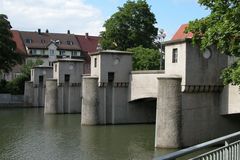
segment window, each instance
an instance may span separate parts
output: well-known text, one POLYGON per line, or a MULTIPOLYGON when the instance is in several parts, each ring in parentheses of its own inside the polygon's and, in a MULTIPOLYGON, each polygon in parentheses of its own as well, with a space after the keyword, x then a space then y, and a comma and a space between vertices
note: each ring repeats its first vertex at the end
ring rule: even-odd
POLYGON ((54 65, 55 71, 56 73, 57 71, 57 64, 54 65))
POLYGON ((30 51, 29 49, 29 53, 32 55, 36 55, 37 51, 35 49, 31 49, 30 51))
POLYGON ((70 80, 70 75, 69 74, 65 74, 65 82, 69 82, 70 80))
POLYGON ((61 43, 61 41, 60 40, 56 40, 55 43, 56 45, 60 45, 61 43))
POLYGON ((54 50, 50 50, 50 56, 53 56, 54 54, 54 50))
POLYGON ((49 62, 49 66, 53 66, 53 62, 49 62))
POLYGON ((42 83, 43 81, 43 76, 41 76, 43 75, 39 76, 39 83, 42 83))
POLYGON ((60 52, 60 55, 65 55, 65 51, 63 50, 58 51, 60 52))
POLYGON ((69 45, 73 45, 73 42, 71 41, 67 41, 68 46, 69 45))
POLYGON ((43 39, 41 39, 41 43, 45 43, 46 41, 43 39))
POLYGON ((94 58, 94 66, 96 69, 97 65, 97 58, 94 58))
POLYGON ((77 53, 77 51, 72 51, 72 56, 78 56, 77 53))
POLYGON ((45 50, 41 50, 41 55, 44 55, 45 54, 45 50))
POLYGON ((174 48, 172 52, 172 63, 177 63, 178 61, 178 49, 176 48, 174 48))
POLYGON ((108 82, 113 82, 114 80, 114 72, 108 72, 108 82))
POLYGON ((24 41, 27 43, 32 43, 32 39, 28 39, 28 38, 24 41))

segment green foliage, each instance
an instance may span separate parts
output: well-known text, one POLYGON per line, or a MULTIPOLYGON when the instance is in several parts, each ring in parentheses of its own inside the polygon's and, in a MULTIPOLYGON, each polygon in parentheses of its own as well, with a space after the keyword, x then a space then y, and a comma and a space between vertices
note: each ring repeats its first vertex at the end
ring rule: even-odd
POLYGON ((128 0, 123 6, 118 8, 118 11, 114 14, 105 22, 104 26, 107 30, 101 33, 101 45, 104 49, 108 49, 127 50, 128 48, 132 48, 137 47, 141 45, 146 48, 152 48, 154 40, 157 35, 158 30, 154 25, 156 21, 154 14, 150 10, 149 6, 145 0, 140 0, 134 1, 128 0))
POLYGON ((37 61, 27 60, 26 64, 23 65, 21 69, 21 74, 27 77, 29 78, 27 79, 30 79, 31 73, 31 69, 36 66, 44 64, 42 63, 44 62, 40 59, 35 60, 37 61))
POLYGON ((227 68, 224 69, 220 78, 223 80, 224 85, 231 84, 235 85, 239 85, 240 83, 240 61, 237 61, 227 68))
MULTIPOLYGON (((190 22, 186 32, 191 32, 194 34, 193 38, 193 42, 199 44, 202 51, 206 48, 215 45, 221 53, 233 56, 240 57, 240 5, 239 0, 200 0, 198 1, 201 5, 206 6, 207 9, 211 10, 211 14, 204 18, 195 20, 190 22)), ((240 63, 236 61, 236 63, 223 71, 223 75, 221 76, 223 79, 225 84, 230 83, 236 84, 240 84, 239 80, 237 78, 239 73, 240 63)))
POLYGON ((17 77, 11 81, 7 83, 6 87, 8 90, 8 92, 14 95, 15 93, 15 95, 18 94, 24 94, 24 87, 25 81, 29 80, 27 79, 29 78, 23 75, 21 75, 17 77))
POLYGON ((22 62, 22 56, 21 58, 20 54, 16 53, 16 45, 14 41, 12 39, 12 34, 10 30, 11 28, 10 22, 7 20, 7 16, 3 14, 0 14, 0 72, 7 72, 11 71, 11 68, 15 65, 22 62))
POLYGON ((11 81, 7 82, 8 81, 2 80, 0 82, 0 93, 4 93, 19 94, 24 94, 24 89, 25 81, 29 81, 30 79, 31 69, 36 66, 39 65, 43 64, 43 61, 39 59, 35 61, 30 60, 26 61, 28 62, 22 66, 21 71, 21 75, 16 77, 16 78, 11 81))
POLYGON ((160 63, 159 58, 160 60, 160 55, 159 51, 154 49, 144 48, 141 46, 133 48, 127 50, 134 53, 133 54, 133 69, 136 70, 158 70, 159 68, 160 63))

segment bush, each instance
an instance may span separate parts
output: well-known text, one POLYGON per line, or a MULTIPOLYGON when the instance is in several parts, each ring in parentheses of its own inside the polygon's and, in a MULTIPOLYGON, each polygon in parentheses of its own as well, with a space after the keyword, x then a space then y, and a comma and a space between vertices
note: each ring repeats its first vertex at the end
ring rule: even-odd
POLYGON ((23 94, 24 94, 24 89, 25 81, 29 80, 28 79, 28 77, 23 75, 21 75, 11 81, 7 83, 6 87, 9 92, 10 93, 14 95, 23 94))
POLYGON ((9 93, 8 89, 7 88, 7 84, 8 82, 6 80, 2 79, 0 81, 0 93, 9 93))

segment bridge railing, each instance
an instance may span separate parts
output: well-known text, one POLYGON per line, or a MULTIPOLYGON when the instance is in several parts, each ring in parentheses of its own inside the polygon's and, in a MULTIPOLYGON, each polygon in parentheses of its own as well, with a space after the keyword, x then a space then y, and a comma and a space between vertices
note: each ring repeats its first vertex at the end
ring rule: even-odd
POLYGON ((225 146, 219 148, 203 154, 196 157, 189 159, 192 160, 240 160, 240 131, 229 135, 228 135, 215 139, 187 148, 168 154, 154 159, 155 160, 174 160, 177 158, 190 154, 202 149, 206 149, 207 148, 223 142, 225 142, 225 146), (234 139, 238 139, 238 140, 230 144, 227 142, 234 139))

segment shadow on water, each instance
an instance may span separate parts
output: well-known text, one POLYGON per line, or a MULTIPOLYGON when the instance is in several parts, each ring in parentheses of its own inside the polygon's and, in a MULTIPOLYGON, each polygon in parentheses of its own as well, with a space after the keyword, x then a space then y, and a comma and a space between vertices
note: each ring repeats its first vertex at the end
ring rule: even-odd
POLYGON ((0 109, 0 159, 9 159, 24 160, 28 159, 49 160, 47 159, 56 160, 70 160, 68 159, 84 160, 148 160, 161 155, 175 151, 173 150, 160 150, 154 148, 154 138, 155 128, 154 124, 126 125, 90 126, 81 126, 80 122, 81 120, 80 114, 75 114, 43 115, 43 108, 21 108, 16 109, 10 108, 12 109, 0 109))

